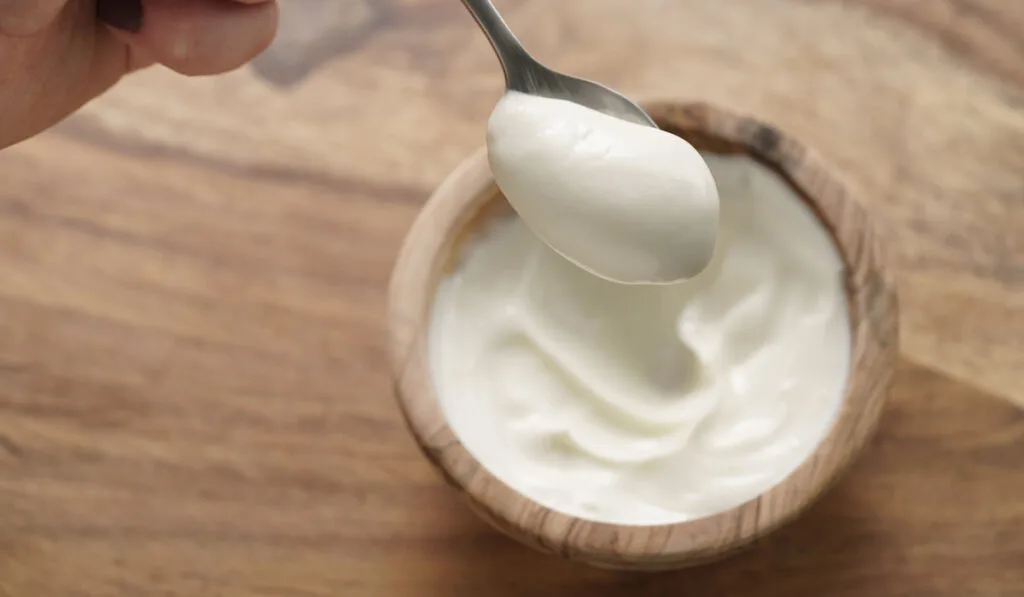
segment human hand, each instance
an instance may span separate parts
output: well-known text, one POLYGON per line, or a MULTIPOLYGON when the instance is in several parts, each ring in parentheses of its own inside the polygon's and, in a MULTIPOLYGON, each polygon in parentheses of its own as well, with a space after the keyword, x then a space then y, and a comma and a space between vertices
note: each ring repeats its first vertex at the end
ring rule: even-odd
POLYGON ((16 143, 55 124, 134 70, 158 63, 186 75, 206 75, 230 71, 250 61, 271 43, 277 28, 277 8, 275 0, 0 0, 0 148, 16 143))

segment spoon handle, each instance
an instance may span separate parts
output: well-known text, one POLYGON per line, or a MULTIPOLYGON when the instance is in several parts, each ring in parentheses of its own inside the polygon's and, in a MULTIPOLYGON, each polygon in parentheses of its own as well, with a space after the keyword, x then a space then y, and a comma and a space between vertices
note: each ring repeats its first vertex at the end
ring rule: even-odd
POLYGON ((506 78, 506 86, 511 89, 517 87, 517 78, 523 74, 524 68, 532 65, 533 61, 490 0, 462 0, 464 5, 474 18, 490 42, 500 62, 506 78))

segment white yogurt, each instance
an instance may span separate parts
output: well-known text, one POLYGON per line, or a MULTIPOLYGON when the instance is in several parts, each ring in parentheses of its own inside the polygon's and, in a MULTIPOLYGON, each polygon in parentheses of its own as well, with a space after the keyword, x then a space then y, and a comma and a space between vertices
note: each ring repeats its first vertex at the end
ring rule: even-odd
POLYGON ((715 182, 698 152, 683 139, 661 130, 624 121, 571 102, 511 92, 501 99, 490 117, 487 139, 489 161, 498 186, 525 222, 557 252, 593 274, 623 283, 664 284, 692 278, 705 268, 712 257, 718 227, 719 207, 715 182))
POLYGON ((707 156, 721 195, 721 226, 713 260, 704 272, 684 284, 653 286, 614 284, 583 271, 553 252, 518 218, 504 219, 473 243, 459 268, 442 283, 434 303, 429 342, 433 382, 447 420, 464 445, 492 474, 523 494, 554 509, 588 519, 638 525, 677 522, 712 514, 755 498, 790 474, 822 440, 836 415, 846 385, 851 344, 841 258, 825 229, 782 179, 746 158, 707 156))

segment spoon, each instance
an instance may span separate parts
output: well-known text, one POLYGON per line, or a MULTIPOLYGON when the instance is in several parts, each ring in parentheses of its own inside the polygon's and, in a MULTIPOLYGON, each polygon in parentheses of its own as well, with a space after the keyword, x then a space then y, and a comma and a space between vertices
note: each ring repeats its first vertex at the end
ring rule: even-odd
POLYGON ((567 100, 606 114, 638 124, 657 128, 656 124, 643 109, 620 94, 598 83, 558 73, 542 65, 525 50, 501 16, 490 0, 461 0, 487 37, 499 60, 505 74, 506 90, 556 99, 567 100))

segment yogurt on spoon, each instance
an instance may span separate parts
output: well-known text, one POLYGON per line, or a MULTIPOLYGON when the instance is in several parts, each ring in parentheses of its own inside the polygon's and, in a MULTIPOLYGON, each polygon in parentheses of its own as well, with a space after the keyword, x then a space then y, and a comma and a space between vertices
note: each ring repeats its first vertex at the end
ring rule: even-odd
POLYGON ((668 284, 690 279, 708 267, 714 252, 719 225, 719 198, 713 176, 699 153, 687 141, 659 129, 631 123, 566 100, 509 92, 499 101, 490 118, 487 135, 488 157, 496 182, 511 205, 537 236, 568 260, 596 276, 624 284, 668 284))

